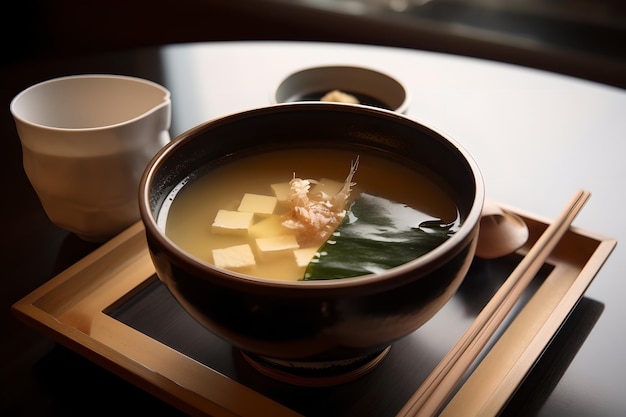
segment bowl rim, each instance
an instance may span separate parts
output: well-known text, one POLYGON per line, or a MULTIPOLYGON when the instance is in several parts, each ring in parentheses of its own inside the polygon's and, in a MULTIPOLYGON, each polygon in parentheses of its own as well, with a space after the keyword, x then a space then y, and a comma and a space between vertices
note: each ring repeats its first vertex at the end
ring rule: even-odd
POLYGON ((60 76, 42 81, 32 85, 24 89, 15 95, 10 102, 9 107, 12 116, 22 124, 38 129, 43 129, 47 131, 68 132, 86 132, 101 131, 130 125, 144 118, 149 115, 157 112, 162 108, 171 106, 171 92, 164 86, 150 80, 134 76, 114 74, 98 73, 89 73, 87 74, 80 74, 60 76), (162 97, 159 101, 148 107, 144 111, 133 116, 116 122, 86 127, 65 127, 55 126, 42 122, 30 120, 32 118, 24 116, 26 112, 21 108, 24 106, 21 102, 28 99, 31 94, 37 94, 37 90, 49 88, 57 84, 84 82, 87 81, 97 82, 101 83, 105 81, 128 85, 134 84, 149 87, 161 93, 162 97))
MULTIPOLYGON (((355 104, 319 102, 290 102, 253 108, 216 117, 189 129, 176 137, 162 148, 157 153, 148 164, 140 180, 139 195, 140 216, 147 234, 161 246, 166 248, 178 259, 186 263, 196 270, 210 271, 213 277, 218 276, 223 277, 225 285, 243 284, 278 289, 286 289, 300 291, 309 291, 313 288, 322 290, 361 287, 365 288, 392 281, 396 276, 406 276, 411 270, 420 267, 422 272, 426 273, 442 266, 437 261, 443 258, 451 257, 465 248, 465 242, 470 239, 472 230, 478 226, 485 197, 485 188, 482 174, 475 160, 458 142, 427 124, 390 110, 355 104), (256 277, 221 268, 188 253, 171 240, 158 225, 150 206, 150 186, 156 173, 172 153, 204 131, 238 119, 272 113, 278 110, 287 112, 305 109, 309 110, 326 110, 370 113, 379 117, 394 118, 405 123, 427 129, 449 143, 467 163, 474 177, 475 195, 467 217, 457 232, 437 247, 413 260, 378 274, 370 274, 338 279, 303 281, 285 281, 256 277), (449 250, 456 250, 451 256, 449 250)), ((396 284, 401 286, 402 280, 396 284)))
POLYGON ((292 78, 316 71, 326 71, 333 70, 366 72, 378 77, 383 78, 395 84, 403 94, 403 98, 400 105, 393 109, 383 109, 389 110, 403 114, 407 112, 412 100, 410 91, 401 79, 386 72, 371 66, 348 64, 341 64, 336 64, 320 65, 310 66, 306 66, 293 70, 282 77, 283 78, 270 89, 270 104, 283 104, 299 102, 305 102, 305 100, 287 102, 278 100, 277 95, 283 85, 292 78))

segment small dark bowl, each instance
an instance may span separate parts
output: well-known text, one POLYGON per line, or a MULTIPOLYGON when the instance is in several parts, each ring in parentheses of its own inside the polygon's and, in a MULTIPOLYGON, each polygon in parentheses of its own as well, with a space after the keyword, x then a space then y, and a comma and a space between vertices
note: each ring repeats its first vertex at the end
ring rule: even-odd
POLYGON ((318 101, 327 93, 333 90, 338 90, 355 96, 361 104, 368 105, 406 114, 411 102, 409 91, 399 79, 375 69, 355 66, 338 65, 334 66, 321 66, 302 69, 288 75, 272 92, 271 104, 304 101, 318 101))
POLYGON ((251 357, 261 357, 273 363, 289 367, 304 362, 309 369, 347 363, 381 353, 395 341, 413 332, 433 316, 453 295, 465 276, 475 253, 479 220, 484 198, 484 187, 478 167, 469 155, 454 141, 426 126, 397 113, 366 106, 310 102, 275 105, 234 114, 207 122, 180 135, 162 149, 147 167, 140 184, 140 211, 145 227, 149 249, 158 276, 186 311, 208 329, 251 357), (190 256, 169 239, 157 222, 157 216, 172 189, 193 172, 208 165, 227 163, 228 159, 276 148, 286 148, 303 145, 347 149, 365 153, 392 154, 409 167, 425 167, 441 177, 459 208, 462 226, 452 237, 430 252, 410 262, 380 274, 324 281, 288 282, 259 279, 224 270, 190 256))

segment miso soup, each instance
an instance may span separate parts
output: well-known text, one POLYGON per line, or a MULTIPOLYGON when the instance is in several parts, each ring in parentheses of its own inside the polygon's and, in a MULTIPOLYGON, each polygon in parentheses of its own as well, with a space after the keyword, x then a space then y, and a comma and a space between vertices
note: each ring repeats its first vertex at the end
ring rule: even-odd
MULTIPOLYGON (((394 214, 385 221, 392 224, 408 211, 418 218, 411 220, 411 230, 422 225, 445 225, 447 232, 452 233, 460 227, 457 207, 445 187, 428 173, 409 168, 396 160, 361 152, 333 149, 294 149, 273 151, 234 160, 201 173, 191 180, 185 181, 170 194, 171 205, 162 209, 158 219, 170 239, 190 254, 209 263, 244 274, 260 278, 295 281, 305 279, 305 274, 320 255, 320 244, 310 245, 294 235, 293 231, 282 224, 291 209, 284 199, 284 190, 293 178, 312 179, 311 192, 320 188, 332 195, 344 183, 353 163, 358 159, 358 167, 352 178, 353 185, 346 207, 346 216, 337 231, 353 226, 354 214, 350 212, 350 207, 360 207, 361 211, 369 211, 372 203, 383 201, 375 210, 385 210, 392 203, 397 203, 392 210, 394 214)), ((378 254, 401 238, 387 234, 359 252, 374 251, 378 254)), ((351 247, 346 245, 345 253, 337 255, 340 259, 358 259, 351 247)), ((379 267, 363 265, 362 271, 351 275, 376 273, 379 267)), ((371 225, 359 228, 359 236, 367 236, 371 225)), ((341 233, 336 232, 328 239, 329 244, 339 240, 341 233)), ((365 263, 374 257, 360 252, 366 258, 365 263)), ((323 278, 335 278, 331 274, 323 278)), ((421 256, 416 251, 414 257, 421 256)))

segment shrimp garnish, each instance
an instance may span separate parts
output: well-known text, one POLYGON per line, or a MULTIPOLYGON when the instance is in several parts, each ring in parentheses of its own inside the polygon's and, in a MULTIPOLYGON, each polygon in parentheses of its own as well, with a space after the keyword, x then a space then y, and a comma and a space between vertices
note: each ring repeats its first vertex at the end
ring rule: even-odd
POLYGON ((288 200, 291 209, 286 219, 282 223, 285 227, 295 230, 297 239, 301 246, 311 246, 323 244, 346 216, 346 206, 354 185, 352 181, 358 167, 359 157, 351 164, 350 172, 345 180, 342 188, 333 196, 320 199, 312 199, 309 195, 311 184, 318 183, 314 180, 297 178, 295 174, 290 182, 290 188, 288 200))

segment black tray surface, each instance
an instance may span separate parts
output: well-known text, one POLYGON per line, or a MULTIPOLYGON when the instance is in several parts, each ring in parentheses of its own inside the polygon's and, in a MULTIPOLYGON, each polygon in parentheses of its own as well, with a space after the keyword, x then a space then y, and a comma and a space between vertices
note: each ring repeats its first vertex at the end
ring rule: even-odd
MULTIPOLYGON (((154 274, 133 296, 120 303, 114 303, 105 313, 125 324, 238 382, 304 415, 312 417, 333 415, 352 416, 391 416, 396 414, 437 364, 474 320, 480 311, 520 261, 522 256, 514 254, 497 260, 475 259, 467 276, 452 299, 425 325, 410 335, 394 343, 387 355, 375 369, 357 380, 332 387, 305 387, 295 386, 274 380, 259 373, 246 361, 238 350, 210 332, 188 315, 154 274), (377 381, 396 381, 382 386, 377 381)), ((553 267, 546 263, 539 272, 502 326, 502 331, 550 273, 553 267)))

